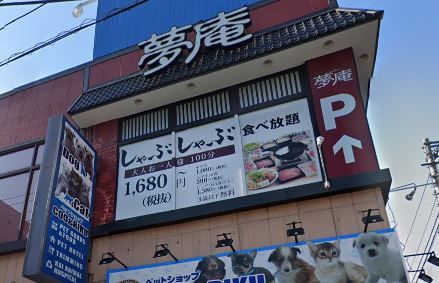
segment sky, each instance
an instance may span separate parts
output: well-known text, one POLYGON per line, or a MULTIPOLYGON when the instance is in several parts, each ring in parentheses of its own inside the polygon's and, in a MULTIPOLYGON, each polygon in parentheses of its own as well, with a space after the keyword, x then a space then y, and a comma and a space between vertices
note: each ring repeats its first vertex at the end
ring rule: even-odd
MULTIPOLYGON (((390 168, 393 180, 392 188, 411 183, 425 184, 429 175, 427 169, 419 165, 425 162, 425 155, 422 149, 422 141, 426 136, 432 140, 439 140, 438 115, 439 96, 436 91, 436 84, 439 80, 437 73, 439 58, 437 54, 438 38, 434 28, 438 26, 436 13, 439 9, 439 1, 435 0, 409 1, 405 0, 338 0, 339 7, 376 9, 385 11, 381 26, 377 59, 371 85, 370 97, 367 115, 381 168, 390 168)), ((94 28, 88 28, 47 48, 0 68, 0 94, 22 85, 88 61, 92 60, 94 28)), ((24 50, 41 41, 80 24, 84 19, 96 17, 96 3, 86 7, 82 18, 74 18, 70 12, 77 3, 49 4, 34 13, 0 31, 0 62, 16 52, 24 50)), ((390 200, 387 206, 389 218, 397 229, 401 242, 407 245, 403 253, 408 254, 423 250, 438 210, 434 203, 435 199, 432 186, 418 189, 412 201, 407 201, 404 197, 410 190, 390 194, 390 200), (419 211, 413 226, 412 223, 418 207, 419 211), (410 237, 406 240, 412 226, 410 237)), ((0 27, 12 19, 34 7, 0 7, 0 27)), ((427 263, 425 267, 426 272, 439 280, 439 268, 427 263)), ((408 261, 412 267, 416 268, 418 260, 414 257, 408 261)), ((436 251, 439 255, 439 245, 435 245, 436 251)))
MULTIPOLYGON (((438 113, 439 98, 436 88, 439 59, 437 52, 438 37, 432 32, 438 25, 435 13, 439 7, 439 2, 435 0, 412 1, 404 0, 373 0, 365 1, 343 0, 338 2, 340 7, 351 7, 384 10, 384 17, 381 23, 378 52, 375 69, 371 83, 370 97, 367 115, 381 168, 390 168, 392 176, 392 188, 411 183, 422 184, 426 183, 428 176, 427 168, 419 166, 425 162, 425 154, 422 148, 423 138, 435 141, 439 140, 438 113)), ((391 193, 387 209, 389 220, 393 219, 391 209, 394 213, 397 229, 401 242, 405 243, 419 203, 421 205, 403 254, 419 253, 423 251, 438 211, 437 206, 433 206, 436 197, 432 195, 434 189, 428 185, 422 198, 423 187, 418 189, 412 201, 407 201, 404 196, 412 190, 391 193), (431 212, 431 221, 428 220, 431 212)), ((439 268, 428 263, 424 266, 426 273, 439 280, 439 268)), ((416 270, 419 257, 409 258, 410 265, 416 270)), ((435 244, 435 252, 439 255, 439 245, 435 244)))
MULTIPOLYGON (((25 84, 92 60, 94 32, 94 25, 50 46, 0 68, 0 94, 25 84)), ((0 62, 8 58, 13 54, 27 49, 34 46, 38 43, 53 37, 64 31, 79 25, 86 19, 95 19, 97 3, 84 7, 84 14, 79 18, 72 17, 72 10, 80 1, 70 3, 56 3, 47 5, 0 31, 0 62)), ((20 7, 0 7, 0 29, 8 22, 13 19, 36 7, 37 6, 22 6, 20 7)))

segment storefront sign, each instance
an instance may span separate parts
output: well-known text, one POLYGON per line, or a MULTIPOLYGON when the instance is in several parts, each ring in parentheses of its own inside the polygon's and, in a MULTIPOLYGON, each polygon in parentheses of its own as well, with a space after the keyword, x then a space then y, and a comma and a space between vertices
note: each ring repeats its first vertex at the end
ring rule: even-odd
POLYGON ((393 229, 386 229, 381 231, 347 235, 293 244, 287 244, 275 247, 266 247, 234 253, 220 254, 174 262, 164 263, 147 266, 132 267, 127 269, 110 270, 107 274, 107 283, 152 283, 156 282, 171 283, 260 283, 311 282, 331 282, 328 278, 337 278, 332 282, 407 282, 407 275, 397 236, 393 229))
POLYGON ((95 175, 96 152, 72 125, 62 117, 58 117, 51 120, 46 138, 46 148, 41 168, 33 214, 23 273, 25 277, 41 282, 87 282, 87 267, 90 239, 92 199, 95 175))
POLYGON ((176 133, 177 144, 176 163, 177 208, 181 208, 191 206, 238 197, 243 195, 243 170, 241 146, 237 124, 235 118, 231 118, 176 133))
POLYGON ((318 125, 320 133, 324 138, 323 151, 329 178, 334 178, 378 170, 378 165, 359 89, 359 84, 353 54, 350 48, 306 62, 311 84, 312 96, 318 125))
POLYGON ((246 176, 247 190, 249 194, 262 192, 321 181, 320 168, 315 147, 315 140, 307 100, 303 99, 248 113, 240 116, 240 121, 246 176))
POLYGON ((144 50, 144 54, 138 63, 140 69, 148 65, 148 70, 144 73, 145 77, 166 67, 177 59, 182 53, 184 48, 191 51, 185 61, 187 65, 195 58, 203 44, 206 48, 218 44, 224 47, 232 46, 249 40, 252 36, 251 34, 245 34, 245 27, 251 22, 247 6, 227 13, 222 12, 216 17, 207 21, 199 23, 194 26, 189 25, 181 27, 172 27, 170 32, 159 35, 153 34, 149 40, 138 43, 139 48, 144 50), (195 42, 193 43, 186 39, 186 34, 192 30, 195 32, 195 42))
POLYGON ((175 209, 175 159, 174 138, 172 134, 120 147, 119 152, 119 165, 118 186, 116 210, 117 208, 116 220, 175 209))
POLYGON ((119 148, 118 186, 116 206, 116 220, 124 219, 210 203, 268 191, 288 188, 321 181, 320 165, 315 146, 315 140, 307 99, 300 99, 225 119, 166 135, 123 146, 119 148))

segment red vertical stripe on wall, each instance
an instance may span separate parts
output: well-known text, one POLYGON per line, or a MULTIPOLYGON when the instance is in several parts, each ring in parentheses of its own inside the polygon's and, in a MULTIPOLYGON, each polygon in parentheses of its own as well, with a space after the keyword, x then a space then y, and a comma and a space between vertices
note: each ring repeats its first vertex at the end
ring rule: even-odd
POLYGON ((114 210, 116 189, 117 163, 117 142, 118 120, 114 120, 94 126, 86 131, 92 131, 92 145, 96 150, 99 157, 99 168, 96 185, 94 199, 94 209, 92 222, 94 226, 108 223, 114 220, 114 210))

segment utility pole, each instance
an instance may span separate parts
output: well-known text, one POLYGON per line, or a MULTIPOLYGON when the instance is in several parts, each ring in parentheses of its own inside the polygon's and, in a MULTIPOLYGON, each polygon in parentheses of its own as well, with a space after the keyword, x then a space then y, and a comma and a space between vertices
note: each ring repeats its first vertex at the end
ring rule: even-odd
POLYGON ((426 155, 426 159, 425 159, 427 163, 421 164, 421 166, 426 166, 428 167, 430 172, 430 176, 433 180, 434 185, 435 189, 435 194, 438 195, 439 193, 439 175, 437 167, 437 164, 439 164, 436 160, 438 158, 439 146, 439 141, 431 141, 427 138, 426 137, 423 141, 423 148, 426 155))

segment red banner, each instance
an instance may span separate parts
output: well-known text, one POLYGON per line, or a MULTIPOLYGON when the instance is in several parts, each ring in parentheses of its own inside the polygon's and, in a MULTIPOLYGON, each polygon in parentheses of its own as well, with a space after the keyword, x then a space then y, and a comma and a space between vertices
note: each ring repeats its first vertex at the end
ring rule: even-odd
POLYGON ((326 167, 328 174, 328 178, 334 178, 378 170, 378 164, 368 125, 362 100, 359 89, 359 84, 352 49, 347 49, 317 58, 307 62, 307 66, 312 93, 312 97, 319 133, 325 140, 322 146, 326 167))

